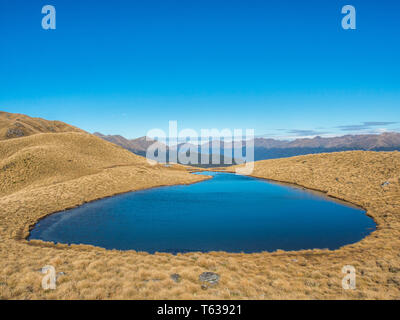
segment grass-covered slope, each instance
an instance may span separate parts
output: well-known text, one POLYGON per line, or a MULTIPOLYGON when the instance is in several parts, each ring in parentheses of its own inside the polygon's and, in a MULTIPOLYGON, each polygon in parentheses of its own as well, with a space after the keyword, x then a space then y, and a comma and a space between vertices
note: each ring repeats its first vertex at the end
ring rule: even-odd
POLYGON ((120 147, 88 134, 75 132, 48 134, 40 134, 14 139, 0 141, 0 196, 12 193, 27 187, 35 187, 52 184, 99 172, 105 168, 118 165, 146 165, 146 160, 120 147))
POLYGON ((37 241, 26 241, 30 228, 40 219, 49 214, 119 193, 164 185, 192 183, 207 178, 199 175, 191 175, 180 166, 166 167, 162 165, 150 166, 145 159, 110 143, 88 134, 71 132, 67 133, 46 133, 0 141, 0 299, 212 299, 378 299, 399 298, 400 291, 400 152, 345 152, 294 157, 287 159, 268 160, 255 163, 254 176, 292 183, 326 192, 330 195, 363 206, 378 225, 378 229, 360 242, 346 246, 335 251, 317 250, 248 254, 231 254, 223 252, 178 254, 150 254, 125 251, 107 250, 90 246, 54 244, 37 241), (42 275, 39 271, 44 265, 53 265, 57 272, 64 272, 57 281, 57 289, 46 291, 41 287, 42 275), (342 290, 343 265, 354 265, 357 273, 357 290, 342 290), (217 272, 222 278, 217 286, 203 290, 198 276, 205 271, 217 272), (176 284, 169 276, 174 273, 180 273, 182 280, 176 284))
POLYGON ((27 116, 28 115, 10 113, 2 111, 0 111, 0 140, 10 139, 28 136, 40 133, 48 133, 71 132, 84 132, 80 129, 60 121, 51 121, 39 118, 35 118, 27 116))

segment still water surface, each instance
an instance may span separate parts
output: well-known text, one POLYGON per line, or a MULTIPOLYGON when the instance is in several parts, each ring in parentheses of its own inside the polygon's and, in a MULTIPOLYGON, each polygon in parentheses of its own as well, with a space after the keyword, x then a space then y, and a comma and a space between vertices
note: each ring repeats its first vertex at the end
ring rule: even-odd
POLYGON ((264 251, 322 248, 336 249, 344 245, 359 241, 375 229, 375 223, 361 209, 330 199, 319 194, 293 187, 235 174, 208 172, 214 178, 193 185, 164 187, 128 193, 92 202, 77 208, 53 214, 39 222, 31 232, 30 238, 63 243, 89 244, 109 249, 132 250, 151 252, 169 252, 173 253, 195 251, 259 252, 264 251))

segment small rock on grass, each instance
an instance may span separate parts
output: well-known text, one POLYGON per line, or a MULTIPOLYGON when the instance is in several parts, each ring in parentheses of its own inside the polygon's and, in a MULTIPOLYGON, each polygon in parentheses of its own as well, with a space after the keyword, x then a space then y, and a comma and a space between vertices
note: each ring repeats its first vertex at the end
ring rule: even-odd
POLYGON ((219 282, 220 277, 218 274, 211 272, 204 272, 199 276, 199 280, 203 283, 201 286, 202 289, 206 290, 209 286, 213 286, 218 284, 219 282))
POLYGON ((181 281, 181 276, 179 274, 173 273, 175 274, 171 274, 170 277, 175 283, 177 283, 181 281))

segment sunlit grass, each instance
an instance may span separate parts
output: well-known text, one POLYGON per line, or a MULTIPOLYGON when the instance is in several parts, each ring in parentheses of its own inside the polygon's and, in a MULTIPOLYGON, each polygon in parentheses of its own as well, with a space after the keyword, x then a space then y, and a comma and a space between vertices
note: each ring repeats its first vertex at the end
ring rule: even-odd
POLYGON ((256 162, 254 176, 297 184, 312 189, 324 191, 330 195, 361 205, 378 224, 379 229, 361 241, 335 251, 319 250, 248 254, 233 254, 221 252, 177 254, 151 254, 135 252, 109 251, 91 246, 52 244, 37 240, 28 242, 24 240, 33 224, 46 215, 90 201, 119 193, 162 185, 197 182, 205 177, 190 174, 181 166, 166 168, 162 166, 150 167, 145 160, 109 143, 83 133, 40 134, 39 135, 0 142, 0 298, 7 299, 300 299, 386 299, 400 297, 400 152, 346 152, 306 156, 256 162), (48 263, 64 274, 57 279, 57 290, 44 291, 41 286, 42 274, 39 270, 48 263), (342 276, 341 268, 348 264, 357 267, 357 289, 345 291, 341 285, 342 276), (221 277, 218 285, 203 289, 198 276, 205 271, 217 272, 221 277), (176 283, 169 276, 177 272, 182 280, 176 283), (385 181, 391 182, 387 187, 380 186, 385 181))

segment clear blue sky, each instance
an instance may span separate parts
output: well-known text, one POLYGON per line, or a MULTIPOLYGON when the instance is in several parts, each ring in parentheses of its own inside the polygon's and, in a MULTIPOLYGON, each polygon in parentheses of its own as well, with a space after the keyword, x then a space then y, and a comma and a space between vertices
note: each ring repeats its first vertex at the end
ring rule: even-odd
POLYGON ((75 0, 0 0, 0 110, 65 121, 91 132, 98 131, 108 134, 121 134, 129 138, 142 136, 152 128, 167 128, 169 120, 178 120, 178 128, 254 128, 257 135, 275 136, 294 136, 342 134, 386 130, 400 131, 400 45, 400 2, 391 0, 304 0, 240 0, 174 0, 109 1, 75 0), (357 30, 342 30, 341 25, 341 7, 347 4, 355 5, 357 12, 357 30), (56 7, 57 30, 41 29, 41 7, 47 3, 56 7))

